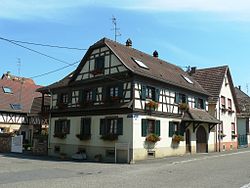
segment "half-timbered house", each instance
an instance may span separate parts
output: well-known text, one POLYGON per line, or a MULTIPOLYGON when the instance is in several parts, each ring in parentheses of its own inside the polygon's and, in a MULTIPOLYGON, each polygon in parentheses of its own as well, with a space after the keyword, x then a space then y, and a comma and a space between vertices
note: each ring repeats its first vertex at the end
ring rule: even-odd
POLYGON ((49 155, 55 155, 66 154, 70 156, 79 151, 84 151, 89 159, 100 158, 115 161, 115 155, 117 160, 125 160, 128 156, 130 161, 141 160, 150 157, 162 157, 187 153, 215 151, 214 126, 220 121, 206 113, 208 93, 191 77, 179 67, 159 59, 156 50, 152 56, 132 48, 132 41, 128 39, 125 45, 104 38, 90 46, 77 69, 61 80, 49 86, 39 89, 43 94, 48 93, 52 95, 49 144, 49 155))
POLYGON ((221 151, 237 149, 237 121, 236 114, 238 110, 237 100, 236 97, 233 82, 230 71, 228 66, 221 66, 217 67, 214 67, 202 69, 195 69, 194 67, 190 73, 196 81, 197 80, 204 89, 211 94, 208 101, 208 110, 210 114, 217 118, 221 121, 220 125, 216 127, 216 142, 218 146, 218 151, 221 151))
POLYGON ((19 77, 12 75, 8 72, 1 77, 0 82, 0 132, 5 133, 14 132, 18 134, 22 134, 25 140, 29 140, 32 136, 31 132, 29 128, 29 119, 27 115, 30 112, 32 103, 34 98, 42 95, 35 90, 42 86, 37 86, 32 79, 24 78, 19 77))

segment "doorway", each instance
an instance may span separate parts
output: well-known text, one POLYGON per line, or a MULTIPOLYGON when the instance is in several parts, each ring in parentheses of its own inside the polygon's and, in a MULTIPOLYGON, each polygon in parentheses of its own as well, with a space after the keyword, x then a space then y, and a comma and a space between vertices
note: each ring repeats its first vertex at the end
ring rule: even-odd
POLYGON ((190 135, 190 131, 188 128, 185 133, 186 139, 186 153, 191 153, 191 142, 190 135))
POLYGON ((196 152, 199 153, 207 153, 207 134, 205 128, 203 126, 199 126, 196 133, 196 152))

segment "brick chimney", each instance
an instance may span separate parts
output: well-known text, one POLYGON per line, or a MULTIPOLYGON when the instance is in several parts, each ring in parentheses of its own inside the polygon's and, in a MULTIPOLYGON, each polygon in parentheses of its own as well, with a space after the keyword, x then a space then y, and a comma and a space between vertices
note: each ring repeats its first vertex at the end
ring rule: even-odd
POLYGON ((130 38, 128 40, 127 38, 126 45, 128 47, 132 47, 132 42, 130 38))
POLYGON ((158 52, 155 50, 153 53, 153 57, 158 58, 158 52))

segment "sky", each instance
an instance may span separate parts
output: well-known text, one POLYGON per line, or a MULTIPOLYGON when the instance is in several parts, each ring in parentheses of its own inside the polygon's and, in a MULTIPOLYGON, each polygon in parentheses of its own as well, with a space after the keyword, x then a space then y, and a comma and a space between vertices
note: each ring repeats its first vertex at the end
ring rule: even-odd
POLYGON ((250 78, 249 74, 250 66, 250 0, 244 0, 155 0, 128 0, 124 1, 110 0, 73 0, 27 0, 23 1, 17 0, 0 0, 0 75, 9 71, 15 75, 33 78, 36 84, 46 86, 61 79, 76 68, 89 46, 104 37, 115 40, 113 26, 112 17, 116 17, 118 32, 117 41, 124 44, 129 37, 132 41, 134 48, 149 54, 156 50, 159 54, 159 58, 176 65, 186 70, 188 66, 200 68, 205 68, 225 65, 229 66, 235 86, 241 85, 242 90, 250 94, 250 78), (79 48, 82 50, 45 47, 17 42, 12 40, 35 43, 79 48), (45 74, 52 71, 52 74, 45 74))

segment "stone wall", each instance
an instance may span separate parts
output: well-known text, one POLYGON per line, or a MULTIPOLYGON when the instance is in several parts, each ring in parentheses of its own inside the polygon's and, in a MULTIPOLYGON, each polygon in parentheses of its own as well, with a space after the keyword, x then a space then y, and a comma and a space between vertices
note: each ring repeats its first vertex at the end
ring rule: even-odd
POLYGON ((33 150, 32 148, 33 154, 38 155, 47 155, 48 153, 48 137, 46 136, 36 136, 38 137, 34 137, 33 140, 33 150))
POLYGON ((0 136, 0 152, 10 152, 11 150, 11 138, 13 137, 9 136, 0 136))

